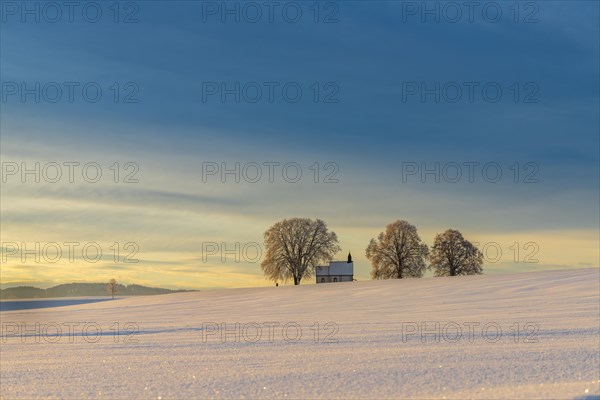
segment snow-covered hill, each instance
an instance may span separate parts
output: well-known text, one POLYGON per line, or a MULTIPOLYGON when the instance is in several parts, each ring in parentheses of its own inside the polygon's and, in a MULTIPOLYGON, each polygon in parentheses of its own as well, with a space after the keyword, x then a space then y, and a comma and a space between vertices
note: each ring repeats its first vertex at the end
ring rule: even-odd
POLYGON ((64 307, 1 312, 2 338, 0 365, 0 398, 163 398, 485 398, 600 398, 600 276, 598 268, 504 275, 416 279, 223 290, 138 297, 64 307))

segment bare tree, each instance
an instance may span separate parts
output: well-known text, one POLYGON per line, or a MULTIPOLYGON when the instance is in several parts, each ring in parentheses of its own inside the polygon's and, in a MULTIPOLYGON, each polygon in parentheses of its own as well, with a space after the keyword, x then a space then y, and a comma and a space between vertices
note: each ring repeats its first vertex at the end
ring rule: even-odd
POLYGON ((338 244, 337 235, 333 232, 328 231, 326 223, 319 219, 313 220, 306 218, 290 218, 276 223, 264 233, 266 255, 261 265, 265 275, 272 281, 286 281, 293 279, 295 285, 299 285, 302 279, 310 277, 319 263, 324 263, 332 259, 341 249, 338 244))
POLYGON ((431 266, 434 270, 434 274, 439 277, 444 276, 473 275, 483 273, 483 255, 478 248, 464 238, 460 232, 456 230, 448 229, 444 233, 436 235, 430 258, 431 266))
POLYGON ((118 284, 116 280, 116 279, 113 278, 108 282, 107 286, 107 290, 109 294, 110 293, 112 297, 113 300, 115 295, 118 291, 118 284))
POLYGON ((372 239, 366 250, 366 257, 372 262, 372 269, 371 273, 372 279, 391 279, 395 278, 400 279, 408 277, 421 277, 426 269, 426 259, 428 255, 428 246, 422 242, 417 232, 417 228, 406 221, 398 220, 386 226, 386 231, 380 233, 377 240, 372 239))

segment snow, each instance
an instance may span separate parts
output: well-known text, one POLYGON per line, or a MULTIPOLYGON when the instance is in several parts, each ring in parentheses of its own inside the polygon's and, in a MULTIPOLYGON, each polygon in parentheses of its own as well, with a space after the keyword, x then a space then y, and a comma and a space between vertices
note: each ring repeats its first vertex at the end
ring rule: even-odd
POLYGON ((221 398, 409 398, 487 399, 540 398, 598 399, 600 395, 600 274, 598 269, 577 269, 518 274, 357 282, 222 290, 124 298, 109 301, 41 309, 0 312, 3 338, 0 353, 0 398, 141 398, 148 399, 221 398), (423 341, 419 332, 424 321, 429 332, 423 341), (257 324, 262 327, 262 337, 254 342, 257 324), (280 323, 269 336, 268 322, 280 323), (303 331, 298 340, 292 341, 298 325, 303 331), (221 323, 229 330, 223 343, 221 323), (319 323, 319 339, 315 340, 315 323, 319 323), (126 339, 132 326, 140 330, 126 339), (502 329, 502 336, 494 341, 497 328, 502 329), (288 323, 287 337, 280 329, 288 323), (80 332, 87 322, 88 334, 80 332), (464 331, 458 339, 456 326, 464 331), (488 323, 488 336, 481 330, 488 323), (95 336, 96 328, 102 329, 102 335, 95 336), (240 331, 234 331, 235 323, 240 323, 240 331), (475 328, 469 336, 469 322, 475 328), (517 324, 521 334, 514 334, 517 324))

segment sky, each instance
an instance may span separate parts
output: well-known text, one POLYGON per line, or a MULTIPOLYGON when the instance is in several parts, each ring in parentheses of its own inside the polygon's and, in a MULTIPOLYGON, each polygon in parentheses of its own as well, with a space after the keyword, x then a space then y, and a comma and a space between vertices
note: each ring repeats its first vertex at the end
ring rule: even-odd
POLYGON ((356 280, 370 280, 366 246, 390 223, 400 219, 415 224, 422 240, 430 246, 437 233, 456 228, 485 252, 484 274, 599 266, 600 257, 599 118, 599 5, 596 1, 477 2, 328 1, 266 2, 136 1, 130 2, 4 2, 0 3, 0 156, 2 164, 1 199, 1 288, 26 284, 44 287, 67 282, 117 281, 163 287, 207 289, 273 285, 263 277, 260 265, 264 233, 273 223, 289 217, 321 218, 339 238, 341 260, 352 251, 356 280))

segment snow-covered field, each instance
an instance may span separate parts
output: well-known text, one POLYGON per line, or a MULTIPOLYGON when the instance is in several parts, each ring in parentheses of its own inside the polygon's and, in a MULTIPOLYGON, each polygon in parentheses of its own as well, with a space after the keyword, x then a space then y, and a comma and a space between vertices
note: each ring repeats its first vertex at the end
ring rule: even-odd
POLYGON ((91 398, 150 399, 227 398, 478 398, 541 398, 598 399, 600 395, 600 276, 598 268, 503 275, 380 281, 225 290, 127 298, 111 301, 52 308, 2 312, 1 378, 0 393, 1 398, 91 398))

